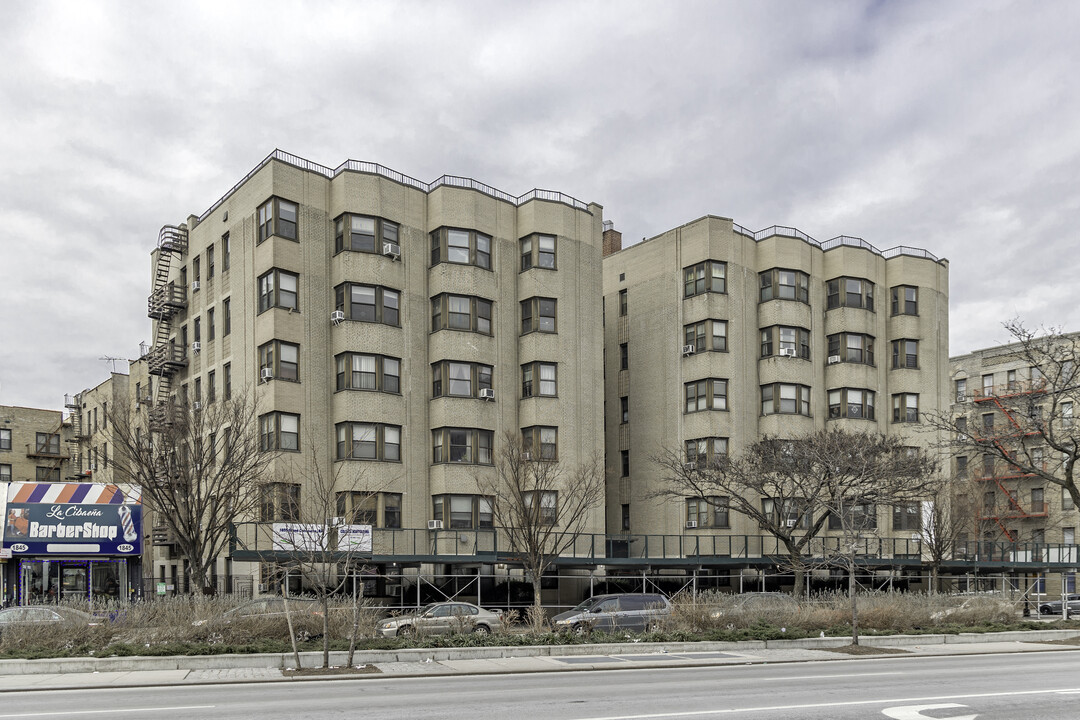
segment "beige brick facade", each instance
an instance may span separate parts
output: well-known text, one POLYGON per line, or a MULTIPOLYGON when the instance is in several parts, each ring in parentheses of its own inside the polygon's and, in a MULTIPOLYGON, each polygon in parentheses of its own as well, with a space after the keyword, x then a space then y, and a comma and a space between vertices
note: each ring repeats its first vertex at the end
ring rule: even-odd
POLYGON ((0 406, 0 482, 45 482, 66 480, 71 471, 71 427, 62 421, 62 415, 59 411, 11 406, 0 406))

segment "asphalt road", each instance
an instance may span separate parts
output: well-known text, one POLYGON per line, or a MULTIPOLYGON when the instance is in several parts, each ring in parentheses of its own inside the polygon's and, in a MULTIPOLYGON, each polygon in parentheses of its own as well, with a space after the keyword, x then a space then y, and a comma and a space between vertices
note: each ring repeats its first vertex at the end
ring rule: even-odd
POLYGON ((0 718, 76 718, 100 716, 164 719, 172 718, 356 718, 568 720, 628 720, 729 717, 839 720, 847 718, 953 718, 966 720, 1071 719, 1080 717, 1080 652, 1059 652, 973 656, 919 657, 780 664, 502 675, 300 681, 282 683, 23 692, 4 695, 0 718))

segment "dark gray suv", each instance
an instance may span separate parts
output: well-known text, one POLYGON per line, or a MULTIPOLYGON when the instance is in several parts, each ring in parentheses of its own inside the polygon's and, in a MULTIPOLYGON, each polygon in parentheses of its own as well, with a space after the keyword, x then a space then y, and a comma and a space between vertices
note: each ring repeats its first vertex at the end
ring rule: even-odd
POLYGON ((667 598, 660 594, 650 593, 640 594, 611 594, 595 596, 587 599, 572 609, 554 616, 551 622, 556 631, 568 629, 580 632, 595 630, 609 632, 616 629, 640 632, 652 629, 657 623, 670 615, 671 606, 667 598))

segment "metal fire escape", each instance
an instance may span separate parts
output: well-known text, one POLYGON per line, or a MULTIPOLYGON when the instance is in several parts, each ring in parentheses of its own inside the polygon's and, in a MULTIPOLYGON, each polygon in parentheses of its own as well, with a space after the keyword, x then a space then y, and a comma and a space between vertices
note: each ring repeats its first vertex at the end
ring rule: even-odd
POLYGON ((164 226, 159 233, 153 292, 148 299, 148 314, 156 323, 154 342, 148 356, 148 373, 159 377, 151 411, 151 426, 164 424, 168 415, 167 406, 172 388, 172 376, 188 364, 187 348, 177 344, 173 338, 173 318, 187 307, 187 288, 176 284, 169 280, 173 255, 180 259, 188 249, 188 232, 186 226, 164 226))
POLYGON ((82 443, 90 436, 84 430, 81 399, 80 394, 73 395, 65 395, 65 406, 69 411, 69 420, 71 424, 71 438, 68 442, 71 446, 71 466, 68 478, 85 480, 90 468, 83 469, 82 443))
MULTIPOLYGON (((1035 477, 1033 473, 1024 472, 1015 464, 1005 461, 1003 472, 998 472, 1000 463, 995 460, 992 468, 984 468, 983 474, 975 479, 985 482, 993 482, 1004 495, 1007 504, 999 511, 997 506, 984 508, 978 519, 994 521, 1010 541, 1016 541, 1013 531, 1006 527, 1005 520, 1023 520, 1048 517, 1048 510, 1045 502, 1024 504, 1018 496, 1018 491, 1015 486, 1010 490, 1005 483, 1035 477)), ((973 397, 973 402, 985 409, 997 409, 1003 417, 1007 419, 1009 430, 1004 433, 980 438, 991 442, 1005 457, 1013 456, 1016 452, 1005 445, 1021 442, 1026 437, 1037 436, 1037 432, 1023 429, 1015 416, 1016 408, 1009 401, 1019 397, 1036 395, 1046 392, 1042 383, 1024 385, 1011 381, 1003 394, 996 394, 993 388, 987 388, 973 397)))

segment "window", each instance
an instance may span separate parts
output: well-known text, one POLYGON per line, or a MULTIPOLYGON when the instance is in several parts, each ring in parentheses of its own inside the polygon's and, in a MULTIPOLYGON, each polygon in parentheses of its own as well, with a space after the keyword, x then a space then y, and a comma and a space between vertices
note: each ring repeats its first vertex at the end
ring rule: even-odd
POLYGON ((215 308, 209 308, 207 312, 207 341, 215 339, 215 308))
POLYGON ((558 517, 558 508, 557 491, 547 490, 534 490, 525 492, 523 497, 525 509, 533 518, 537 524, 548 525, 554 525, 558 517))
MULTIPOLYGON (((847 517, 847 528, 853 530, 875 530, 877 526, 877 509, 873 503, 855 503, 844 508, 844 513, 847 517)), ((842 521, 841 515, 830 511, 828 521, 829 530, 837 530, 844 529, 845 525, 842 521)))
POLYGON ((869 390, 849 388, 828 390, 829 410, 829 419, 844 418, 874 420, 874 401, 875 393, 869 390))
POLYGON ((802 498, 775 499, 771 498, 762 498, 762 513, 768 519, 770 523, 778 527, 791 529, 796 528, 804 530, 809 528, 812 516, 808 509, 807 503, 802 498))
POLYGON ((966 387, 966 379, 957 379, 955 382, 955 390, 956 402, 964 402, 967 400, 966 387))
POLYGON ((44 433, 38 432, 36 435, 35 449, 37 454, 60 455, 60 435, 52 433, 44 433))
POLYGON ((380 286, 361 285, 347 282, 337 286, 335 290, 335 309, 344 313, 347 320, 376 323, 399 326, 400 295, 398 291, 380 286))
POLYGON ((432 318, 432 332, 448 329, 468 331, 491 335, 492 301, 478 297, 444 294, 431 298, 432 318))
POLYGON ((430 233, 431 245, 431 267, 443 262, 456 264, 471 265, 486 269, 491 269, 491 237, 474 230, 450 228, 442 227, 430 233))
POLYGON ((702 528, 706 527, 725 528, 729 527, 729 512, 728 505, 729 497, 712 497, 708 499, 701 497, 699 498, 686 498, 686 517, 687 527, 695 527, 702 528))
POLYGON ((1062 427, 1067 429, 1074 427, 1074 416, 1073 401, 1063 401, 1061 404, 1061 415, 1062 427))
POLYGON ((350 491, 336 493, 336 511, 338 516, 345 518, 347 524, 359 524, 387 528, 401 528, 401 493, 350 491))
POLYGON ((12 466, 9 464, 0 464, 0 483, 12 481, 12 466))
POLYGON ((272 378, 296 382, 299 382, 298 364, 299 360, 299 345, 278 340, 273 340, 259 347, 259 357, 260 379, 263 370, 270 369, 272 378))
POLYGON ((231 363, 225 363, 223 366, 223 395, 225 400, 231 399, 231 363))
POLYGON ((630 457, 629 450, 620 450, 621 470, 621 477, 628 477, 630 474, 630 457))
POLYGON ((896 286, 891 289, 891 315, 918 315, 918 288, 910 286, 896 286))
POLYGON ((809 276, 803 272, 776 268, 762 272, 759 276, 760 286, 759 301, 764 302, 776 299, 786 299, 809 303, 809 276))
POLYGON ((1062 489, 1062 510, 1071 510, 1075 507, 1072 496, 1067 489, 1062 489))
POLYGON ((630 504, 622 504, 621 509, 622 530, 627 531, 631 530, 630 508, 630 504))
POLYGON ((726 263, 721 261, 710 260, 684 268, 684 297, 688 298, 708 292, 726 293, 726 263))
POLYGON ((693 346, 693 353, 709 351, 727 352, 728 348, 727 341, 727 321, 713 319, 690 324, 684 326, 684 337, 685 345, 693 346))
POLYGON ((557 395, 557 363, 536 362, 521 365, 522 377, 522 398, 539 397, 553 397, 557 395))
POLYGON ((454 428, 444 427, 432 430, 433 462, 437 464, 442 463, 455 463, 492 465, 493 431, 473 428, 454 428))
POLYGON ((0 451, 10 451, 12 448, 12 433, 11 429, 0 429, 0 451))
POLYGON ((620 316, 628 316, 628 300, 627 289, 619 290, 619 312, 620 316))
POLYGON ((547 234, 536 234, 520 239, 521 265, 521 272, 536 267, 546 269, 556 269, 556 236, 547 234))
POLYGON ((1063 535, 1063 544, 1068 545, 1075 545, 1075 527, 1067 527, 1062 529, 1063 535))
POLYGON ((300 484, 276 482, 263 484, 260 488, 260 520, 266 522, 280 521, 293 522, 299 520, 300 497, 300 484))
POLYGON ((215 260, 214 245, 209 243, 206 250, 207 276, 207 281, 213 278, 215 274, 215 260))
POLYGON ((391 393, 400 393, 400 360, 392 357, 357 353, 342 353, 335 357, 336 379, 336 390, 367 390, 391 393))
POLYGON ((982 454, 983 477, 989 478, 995 476, 996 461, 996 457, 988 453, 982 454))
POLYGON ((273 307, 283 308, 293 311, 298 311, 298 275, 275 268, 258 278, 259 314, 273 307))
POLYGON ((40 467, 36 467, 36 474, 35 478, 37 482, 51 482, 55 483, 60 481, 60 468, 40 467))
POLYGON ((277 198, 272 198, 259 207, 258 214, 258 244, 272 236, 276 236, 292 240, 298 240, 297 225, 297 215, 298 208, 295 203, 277 198))
POLYGON ((956 459, 956 476, 959 478, 966 478, 968 474, 968 458, 965 456, 958 456, 956 459))
POLYGON ((299 451, 299 415, 279 412, 272 412, 260 416, 260 449, 264 451, 274 450, 293 451, 299 451))
POLYGON ((201 317, 195 317, 193 325, 193 338, 195 342, 200 342, 202 338, 201 335, 201 317))
POLYGON ((221 257, 222 273, 227 272, 230 268, 230 236, 227 231, 222 237, 220 245, 221 249, 221 257))
POLYGON ((1029 369, 1030 386, 1037 389, 1042 387, 1046 384, 1046 379, 1044 374, 1039 367, 1032 366, 1029 369))
POLYGON ((442 397, 446 396, 474 398, 479 397, 479 391, 484 389, 491 390, 493 379, 493 366, 474 363, 445 360, 432 364, 432 397, 442 397))
POLYGON ((706 410, 727 410, 727 379, 708 378, 684 384, 685 398, 685 413, 691 413, 706 410))
POLYGON ((522 439, 523 451, 535 459, 546 460, 558 460, 557 441, 557 427, 533 426, 522 429, 522 439), (533 455, 538 449, 539 455, 533 455))
POLYGON ((845 277, 840 277, 828 281, 826 285, 827 293, 827 310, 841 307, 864 308, 870 311, 874 311, 873 283, 865 279, 845 277))
POLYGON ((208 390, 207 396, 208 402, 214 402, 216 399, 216 374, 214 370, 209 371, 207 376, 208 390))
POLYGON ((622 425, 628 423, 629 417, 629 400, 628 396, 622 396, 620 399, 620 421, 622 425))
POLYGON ((983 388, 982 395, 988 397, 993 395, 994 379, 993 374, 987 374, 982 376, 982 386, 983 388))
POLYGON ((432 497, 433 503, 433 519, 443 522, 445 527, 449 529, 481 529, 493 527, 492 502, 490 497, 475 495, 436 495, 432 497))
POLYGON ((893 531, 918 531, 922 529, 921 514, 921 508, 918 502, 899 504, 893 508, 893 531))
POLYGON ((692 469, 702 469, 713 466, 719 458, 727 456, 728 452, 728 438, 718 437, 708 437, 706 438, 693 439, 685 441, 686 462, 693 466, 692 469))
POLYGON ((1008 370, 1006 374, 1006 389, 1010 392, 1014 392, 1017 388, 1017 376, 1015 368, 1014 370, 1008 370))
MULTIPOLYGON (((199 282, 201 279, 201 258, 197 256, 192 259, 192 268, 193 282, 199 282)), ((199 288, 192 287, 192 292, 197 292, 199 288)))
POLYGON ((344 214, 335 221, 335 253, 346 251, 361 252, 381 254, 383 249, 381 242, 398 243, 399 229, 398 224, 379 218, 348 214, 344 214))
POLYGON ((761 386, 762 415, 781 414, 798 414, 810 417, 810 387, 799 384, 775 383, 761 386))
POLYGON ((336 424, 336 459, 377 460, 397 462, 401 460, 401 426, 373 423, 346 422, 336 424))
POLYGON ((1045 513, 1047 510, 1045 502, 1044 489, 1042 488, 1035 488, 1031 490, 1031 502, 1030 513, 1037 514, 1045 513))
POLYGON ((918 340, 901 339, 892 342, 892 367, 895 369, 918 369, 918 340))
POLYGON ((557 333, 557 301, 553 298, 533 297, 521 302, 521 335, 536 331, 546 333, 557 333))
POLYGON ((771 326, 760 331, 762 357, 769 357, 773 355, 797 357, 810 360, 809 331, 800 328, 781 326, 771 326))
POLYGON ((620 370, 628 370, 628 343, 620 343, 620 370))
POLYGON ((874 365, 874 338, 868 335, 851 333, 840 333, 828 336, 828 349, 829 363, 842 362, 874 365))
POLYGON ((918 394, 908 393, 901 393, 892 396, 893 404, 893 422, 898 422, 915 423, 919 422, 918 398, 918 394))

